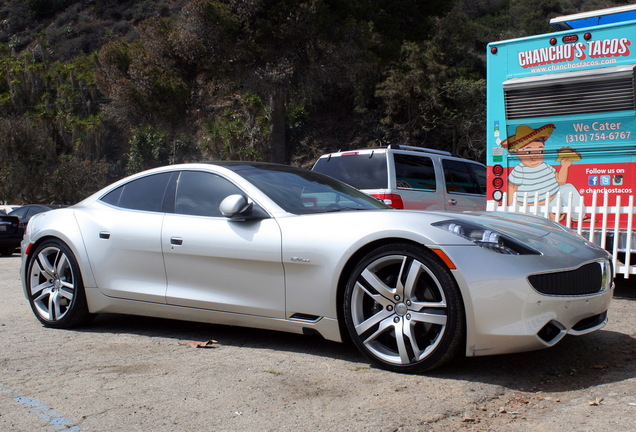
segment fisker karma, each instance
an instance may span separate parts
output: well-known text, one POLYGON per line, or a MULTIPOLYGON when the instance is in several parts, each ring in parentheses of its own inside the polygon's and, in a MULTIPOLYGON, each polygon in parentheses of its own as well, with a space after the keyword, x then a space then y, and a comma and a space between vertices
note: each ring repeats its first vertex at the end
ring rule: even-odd
POLYGON ((458 213, 397 210, 329 176, 290 166, 250 162, 216 162, 167 166, 139 173, 112 184, 75 205, 33 216, 22 241, 21 273, 24 291, 36 318, 45 326, 64 329, 80 326, 99 313, 129 314, 320 335, 328 340, 352 342, 375 366, 398 372, 421 372, 435 368, 458 356, 479 356, 519 352, 551 347, 568 335, 583 335, 605 326, 613 291, 612 264, 607 252, 558 224, 542 217, 481 212, 458 213))

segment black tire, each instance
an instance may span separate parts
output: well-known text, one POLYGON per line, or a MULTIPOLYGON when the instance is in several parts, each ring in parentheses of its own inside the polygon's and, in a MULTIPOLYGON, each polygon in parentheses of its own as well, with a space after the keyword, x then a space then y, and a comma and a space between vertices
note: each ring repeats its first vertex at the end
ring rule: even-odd
POLYGON ((352 272, 345 289, 343 314, 347 330, 356 347, 376 365, 384 369, 406 373, 423 372, 440 366, 457 356, 465 345, 465 314, 459 289, 449 271, 431 251, 409 244, 391 244, 376 249, 364 256, 352 272))
POLYGON ((48 327, 59 328, 71 328, 83 324, 90 318, 82 279, 76 258, 68 246, 59 240, 49 240, 37 246, 31 256, 26 273, 29 303, 35 315, 41 323, 48 327))

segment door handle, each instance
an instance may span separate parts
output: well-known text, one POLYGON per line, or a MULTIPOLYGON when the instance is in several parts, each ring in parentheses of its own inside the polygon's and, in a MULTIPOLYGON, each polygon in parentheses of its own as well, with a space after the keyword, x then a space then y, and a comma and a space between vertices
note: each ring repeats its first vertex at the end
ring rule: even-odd
POLYGON ((99 238, 102 239, 109 239, 110 237, 110 233, 106 232, 100 232, 99 234, 99 238))
POLYGON ((458 202, 454 199, 449 199, 448 202, 449 205, 456 205, 457 203, 458 202))
POLYGON ((183 239, 175 237, 173 237, 170 239, 170 243, 173 245, 179 245, 179 246, 183 244, 183 239))

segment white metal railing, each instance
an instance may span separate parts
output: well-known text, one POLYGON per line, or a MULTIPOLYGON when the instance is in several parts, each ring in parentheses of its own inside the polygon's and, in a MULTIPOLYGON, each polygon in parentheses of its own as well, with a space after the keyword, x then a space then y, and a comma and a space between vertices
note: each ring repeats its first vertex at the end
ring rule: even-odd
POLYGON ((580 235, 608 250, 613 256, 614 271, 615 275, 622 275, 625 279, 632 275, 636 275, 636 263, 632 264, 631 253, 636 253, 636 233, 633 228, 634 213, 636 212, 633 194, 627 197, 617 196, 614 205, 609 205, 608 194, 595 192, 592 196, 592 201, 591 205, 574 206, 572 194, 568 194, 567 199, 563 200, 559 192, 551 201, 548 193, 544 197, 538 193, 531 195, 526 194, 519 196, 515 193, 511 204, 507 206, 508 198, 505 192, 500 205, 494 201, 487 201, 487 211, 516 212, 541 216, 555 220, 574 230, 580 235), (627 205, 623 205, 623 201, 627 201, 627 205))

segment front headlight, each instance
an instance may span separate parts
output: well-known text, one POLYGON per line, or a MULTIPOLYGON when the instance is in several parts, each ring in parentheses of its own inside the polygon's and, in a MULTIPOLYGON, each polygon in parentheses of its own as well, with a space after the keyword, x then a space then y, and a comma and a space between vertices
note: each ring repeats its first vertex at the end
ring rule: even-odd
POLYGON ((431 224, 438 228, 446 230, 474 243, 479 246, 501 254, 520 255, 541 255, 539 252, 514 240, 509 237, 490 228, 460 220, 449 220, 431 224))

